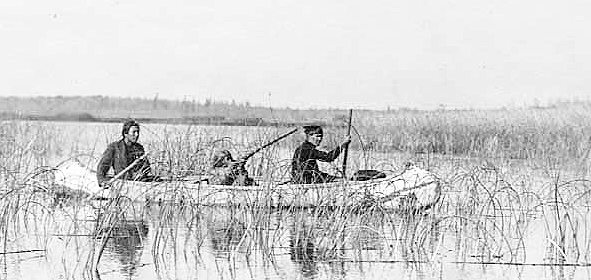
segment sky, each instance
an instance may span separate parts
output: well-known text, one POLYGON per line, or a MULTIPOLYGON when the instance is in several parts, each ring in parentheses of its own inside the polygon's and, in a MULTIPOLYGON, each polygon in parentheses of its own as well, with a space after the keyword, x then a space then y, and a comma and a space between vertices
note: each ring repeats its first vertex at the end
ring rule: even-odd
POLYGON ((171 99, 235 101, 274 107, 311 108, 363 108, 372 109, 399 108, 493 108, 589 99, 591 87, 587 77, 591 72, 591 16, 591 1, 501 0, 490 1, 472 0, 437 1, 423 0, 404 1, 300 0, 215 0, 159 0, 23 0, 0 2, 0 96, 78 96, 97 95, 171 99))

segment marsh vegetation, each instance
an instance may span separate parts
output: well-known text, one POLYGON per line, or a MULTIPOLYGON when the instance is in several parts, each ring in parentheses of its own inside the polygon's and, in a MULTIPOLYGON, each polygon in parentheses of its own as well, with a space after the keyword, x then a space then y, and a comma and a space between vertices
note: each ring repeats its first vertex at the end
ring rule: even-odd
MULTIPOLYGON (((581 107, 563 111, 558 108, 539 110, 476 112, 408 112, 397 115, 360 113, 356 116, 354 144, 349 160, 351 170, 361 169, 400 170, 410 161, 436 173, 444 183, 443 195, 437 205, 428 211, 390 211, 375 203, 335 208, 279 208, 235 206, 225 207, 206 207, 190 203, 176 204, 138 204, 121 195, 102 201, 85 200, 81 194, 63 192, 52 179, 54 167, 62 161, 75 157, 92 167, 108 142, 117 139, 120 124, 6 121, 0 125, 0 182, 0 234, 2 245, 2 278, 26 280, 28 271, 45 275, 50 279, 121 279, 192 279, 198 276, 221 279, 258 279, 263 277, 275 279, 384 279, 395 273, 404 278, 457 278, 475 274, 480 278, 501 274, 526 278, 555 278, 586 277, 591 256, 591 188, 586 176, 589 129, 587 108, 581 107)), ((228 127, 150 124, 143 126, 141 141, 149 152, 154 171, 163 176, 179 178, 204 172, 214 149, 224 147, 238 154, 247 152, 284 131, 281 127, 228 127)), ((249 161, 248 171, 262 182, 281 182, 288 173, 290 152, 301 139, 296 136, 264 150, 249 161)), ((341 138, 344 128, 337 126, 329 129, 325 142, 329 147, 341 138)), ((340 167, 336 164, 321 167, 333 171, 340 167)))

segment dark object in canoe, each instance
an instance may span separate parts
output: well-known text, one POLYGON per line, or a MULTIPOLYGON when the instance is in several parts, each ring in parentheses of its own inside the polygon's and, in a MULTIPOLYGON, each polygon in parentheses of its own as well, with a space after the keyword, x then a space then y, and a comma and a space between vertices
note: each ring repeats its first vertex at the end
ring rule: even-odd
POLYGON ((386 174, 384 172, 376 170, 359 170, 355 172, 351 178, 352 181, 365 181, 369 180, 382 178, 386 178, 386 174))

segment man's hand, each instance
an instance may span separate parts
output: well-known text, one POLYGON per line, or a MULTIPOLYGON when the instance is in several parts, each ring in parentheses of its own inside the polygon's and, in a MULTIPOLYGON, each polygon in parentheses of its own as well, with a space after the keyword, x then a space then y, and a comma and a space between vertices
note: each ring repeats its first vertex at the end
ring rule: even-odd
POLYGON ((348 137, 347 135, 341 145, 343 147, 345 147, 350 144, 351 140, 351 136, 349 135, 348 137))

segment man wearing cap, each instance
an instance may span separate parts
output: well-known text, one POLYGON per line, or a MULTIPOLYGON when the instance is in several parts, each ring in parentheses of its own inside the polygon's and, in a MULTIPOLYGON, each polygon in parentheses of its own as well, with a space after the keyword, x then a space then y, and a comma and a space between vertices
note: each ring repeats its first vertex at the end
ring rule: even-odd
POLYGON ((349 136, 344 140, 342 144, 337 147, 330 152, 326 152, 316 149, 321 143, 323 136, 323 131, 321 127, 317 125, 311 125, 307 126, 304 126, 304 130, 306 138, 304 142, 295 150, 292 162, 292 167, 291 171, 292 183, 301 184, 323 183, 332 181, 337 177, 320 171, 318 167, 317 160, 325 162, 332 162, 338 157, 340 153, 351 141, 349 136))
POLYGON ((248 176, 248 172, 244 166, 246 162, 242 160, 235 161, 229 150, 219 150, 214 154, 212 162, 212 168, 210 172, 211 177, 208 180, 210 184, 221 185, 231 185, 244 186, 255 185, 254 180, 248 176))
POLYGON ((122 139, 109 144, 97 166, 97 179, 101 187, 108 187, 105 183, 109 180, 106 176, 110 168, 113 168, 114 174, 118 174, 121 172, 136 160, 141 158, 141 160, 137 163, 121 177, 121 179, 132 180, 142 180, 149 177, 148 175, 151 171, 149 162, 144 156, 145 152, 143 146, 137 142, 139 138, 140 128, 138 123, 133 120, 128 120, 123 124, 122 133, 122 139))

